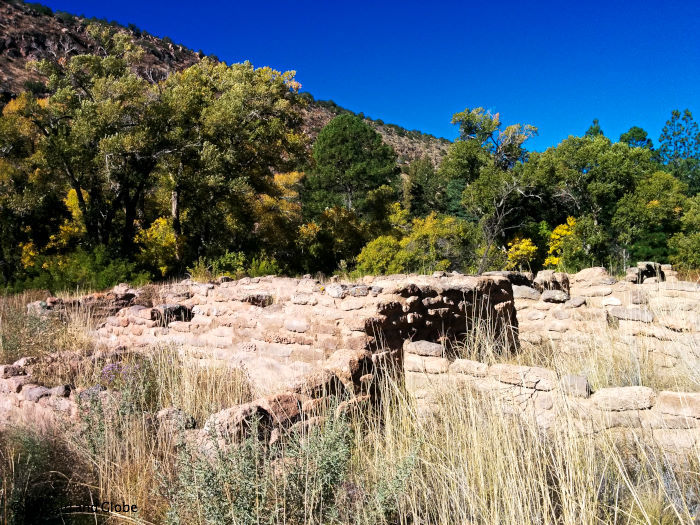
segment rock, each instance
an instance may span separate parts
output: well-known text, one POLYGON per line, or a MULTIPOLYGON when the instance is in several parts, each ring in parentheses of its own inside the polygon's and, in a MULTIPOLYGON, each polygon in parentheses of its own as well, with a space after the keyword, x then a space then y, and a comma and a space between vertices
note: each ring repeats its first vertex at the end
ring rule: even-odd
POLYGON ((26 373, 21 366, 11 365, 0 365, 0 378, 6 379, 12 377, 22 375, 26 373))
POLYGON ((643 284, 656 284, 660 282, 658 278, 656 277, 648 277, 643 279, 643 284))
POLYGON ((300 380, 293 386, 292 391, 311 398, 322 398, 328 396, 343 396, 346 392, 345 387, 339 377, 330 370, 324 369, 319 371, 309 374, 300 380))
POLYGON ((630 302, 633 304, 647 304, 648 300, 647 293, 640 289, 636 288, 630 292, 630 302))
POLYGON ((652 312, 648 310, 636 307, 627 308, 619 306, 616 306, 609 309, 609 314, 618 319, 625 320, 638 321, 646 323, 650 323, 654 321, 654 316, 652 312))
POLYGON ((616 297, 607 297, 600 302, 604 306, 620 306, 622 303, 620 299, 616 297))
POLYGON ((302 403, 305 399, 294 392, 288 392, 284 393, 271 395, 256 401, 262 407, 268 412, 274 424, 287 428, 297 421, 300 417, 302 403))
POLYGON ((404 344, 404 351, 408 353, 423 356, 442 357, 444 353, 444 349, 442 345, 426 341, 411 341, 407 340, 404 344))
POLYGON ((589 286, 591 287, 577 288, 576 290, 578 295, 585 297, 603 297, 613 294, 613 289, 609 286, 589 286))
POLYGON ((541 292, 548 290, 560 290, 567 294, 569 293, 570 284, 569 279, 567 274, 559 272, 555 272, 552 270, 541 270, 537 275, 533 282, 534 287, 541 292))
POLYGON ((308 320, 301 318, 287 318, 284 322, 284 328, 290 331, 300 333, 304 333, 308 331, 310 326, 308 320))
POLYGON ((360 382, 360 378, 367 373, 372 373, 374 368, 372 360, 372 354, 366 350, 356 350, 342 349, 335 352, 325 361, 324 365, 326 369, 332 371, 345 384, 351 383, 359 388, 360 382))
POLYGON ((192 317, 192 313, 190 309, 180 304, 160 304, 162 305, 155 306, 152 311, 153 317, 158 321, 160 326, 166 326, 173 321, 190 321, 192 317))
POLYGON ((369 287, 364 285, 357 285, 359 286, 354 286, 348 289, 348 293, 350 296, 357 297, 364 297, 368 295, 369 293, 369 287))
POLYGON ((571 315, 569 311, 565 310, 556 310, 553 312, 553 316, 558 320, 564 320, 569 319, 571 315))
POLYGON ((514 299, 522 299, 539 300, 541 295, 537 290, 528 286, 513 285, 513 295, 514 299))
POLYGON ((651 388, 639 386, 631 386, 629 387, 614 387, 602 389, 593 394, 592 399, 595 406, 601 410, 607 411, 643 410, 651 408, 654 404, 656 396, 654 392, 651 388))
POLYGON ((271 294, 266 292, 257 292, 259 293, 249 294, 243 297, 242 302, 249 303, 259 307, 267 307, 273 304, 273 298, 271 294))
POLYGON ((576 296, 575 297, 571 297, 565 304, 565 308, 578 308, 585 305, 586 304, 586 300, 584 297, 576 296))
POLYGON ((36 403, 43 397, 51 395, 49 389, 43 386, 35 385, 25 385, 21 390, 20 394, 25 400, 36 403))
POLYGON ((98 397, 100 393, 107 390, 103 385, 95 385, 80 392, 78 398, 79 396, 80 401, 87 402, 98 397))
POLYGON ((325 289, 326 294, 333 298, 341 299, 345 297, 347 293, 344 286, 340 284, 334 283, 328 285, 325 289))
POLYGON ((466 359, 454 359, 456 360, 449 365, 449 372, 463 374, 478 377, 486 377, 489 366, 483 363, 466 359))
POLYGON ((570 299, 567 293, 561 290, 556 290, 548 289, 543 291, 541 298, 541 300, 545 302, 556 303, 563 303, 570 299))
POLYGON ((448 359, 440 357, 427 357, 411 354, 404 354, 404 370, 411 372, 419 372, 431 374, 442 374, 448 371, 450 363, 448 359))
MULTIPOLYGON (((26 356, 19 359, 13 363, 13 366, 19 367, 21 368, 32 365, 38 362, 38 358, 30 356, 26 356)), ((2 376, 1 372, 0 376, 2 376)))
POLYGON ((538 390, 548 391, 553 389, 556 384, 556 374, 551 370, 538 367, 530 367, 517 365, 503 364, 497 364, 490 367, 488 371, 488 375, 494 377, 500 382, 538 390))
POLYGON ((67 397, 70 395, 71 389, 70 385, 60 385, 49 389, 48 395, 56 397, 67 397))
POLYGON ((591 387, 586 377, 578 375, 565 375, 560 380, 560 386, 564 394, 572 396, 586 398, 591 395, 591 387))
POLYGON ((598 286, 606 286, 614 284, 616 280, 610 276, 605 268, 601 267, 595 267, 582 270, 574 275, 572 280, 575 285, 583 287, 598 286))
POLYGON ((655 408, 663 413, 678 416, 700 419, 700 393, 683 393, 677 392, 661 391, 658 396, 655 408))
POLYGON ((484 276, 491 276, 504 277, 508 279, 513 286, 513 287, 518 286, 531 288, 533 279, 532 273, 528 272, 502 271, 489 271, 482 274, 484 276))

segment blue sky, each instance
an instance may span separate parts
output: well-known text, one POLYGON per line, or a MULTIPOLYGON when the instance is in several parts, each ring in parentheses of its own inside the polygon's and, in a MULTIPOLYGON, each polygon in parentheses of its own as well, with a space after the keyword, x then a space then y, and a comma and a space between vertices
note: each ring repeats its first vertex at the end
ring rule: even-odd
POLYGON ((655 143, 673 108, 689 108, 700 122, 700 1, 667 1, 511 2, 363 2, 259 1, 255 2, 132 0, 115 2, 87 0, 43 0, 51 8, 134 24, 158 36, 166 36, 191 48, 214 54, 229 63, 249 60, 257 66, 268 65, 281 70, 295 69, 303 90, 369 116, 452 139, 458 131, 450 123, 452 113, 480 105, 500 114, 504 123, 531 123, 539 128, 539 136, 528 143, 530 149, 543 150, 572 134, 581 136, 596 117, 606 135, 615 140, 633 124, 645 128, 655 143))

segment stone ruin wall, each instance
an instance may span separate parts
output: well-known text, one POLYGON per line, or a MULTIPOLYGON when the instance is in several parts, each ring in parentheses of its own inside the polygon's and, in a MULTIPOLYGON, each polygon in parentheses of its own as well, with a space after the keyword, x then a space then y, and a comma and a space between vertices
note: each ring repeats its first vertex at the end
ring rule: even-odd
MULTIPOLYGON (((189 432, 202 437, 214 427, 218 436, 241 433, 254 414, 277 430, 307 424, 326 393, 344 393, 339 411, 373 401, 375 380, 393 363, 403 369, 407 386, 426 411, 435 405, 430 397, 446 386, 464 385, 497 395, 506 411, 533 415, 543 428, 555 427, 564 406, 576 407, 576 428, 583 432, 634 430, 676 447, 690 447, 700 439, 700 394, 654 392, 645 387, 618 387, 592 393, 585 377, 557 378, 553 371, 534 367, 486 364, 445 356, 445 342, 467 332, 476 318, 489 319, 490 329, 501 335, 504 351, 514 351, 521 346, 551 342, 556 351, 582 351, 591 338, 605 330, 618 330, 624 344, 643 346, 661 367, 700 366, 698 351, 700 347, 700 290, 695 283, 678 282, 670 268, 655 267, 652 277, 644 263, 619 283, 600 268, 587 269, 574 275, 541 272, 535 277, 507 271, 480 277, 438 273, 433 276, 395 276, 368 278, 357 284, 274 277, 203 284, 188 281, 163 287, 162 304, 152 307, 138 304, 140 291, 117 286, 106 301, 104 294, 88 295, 88 301, 110 314, 94 336, 100 345, 115 350, 173 343, 207 363, 245 368, 259 400, 222 411, 189 432)), ((46 426, 56 419, 76 418, 78 398, 91 392, 72 392, 64 386, 49 388, 32 383, 30 360, 3 367, 0 376, 0 414, 6 422, 37 422, 46 426)), ((28 305, 42 315, 66 306, 56 299, 28 305)), ((166 422, 185 418, 177 409, 166 409, 157 418, 166 422)))
MULTIPOLYGON (((327 393, 342 395, 344 409, 373 400, 375 380, 386 370, 401 366, 403 342, 408 339, 458 339, 469 330, 475 318, 487 319, 491 330, 502 335, 504 352, 517 349, 517 324, 509 279, 501 277, 453 276, 442 273, 434 276, 389 276, 352 284, 280 277, 248 278, 203 284, 187 281, 161 288, 162 303, 153 307, 130 303, 140 302, 142 291, 120 286, 108 294, 93 294, 79 300, 110 314, 94 334, 103 354, 118 360, 124 351, 169 343, 200 359, 202 365, 214 364, 245 369, 253 389, 260 397, 257 401, 214 414, 206 424, 218 428, 220 433, 237 433, 255 414, 273 426, 288 426, 309 415, 327 393), (109 298, 121 307, 109 308, 109 298)), ((33 383, 31 358, 4 367, 0 381, 0 421, 7 423, 36 421, 45 426, 64 416, 76 419, 78 400, 94 395, 107 396, 97 388, 75 393, 66 388, 52 389, 33 383)), ((61 314, 63 308, 75 306, 54 298, 28 305, 28 309, 39 315, 61 314)), ((158 416, 167 420, 185 416, 168 409, 158 416)))

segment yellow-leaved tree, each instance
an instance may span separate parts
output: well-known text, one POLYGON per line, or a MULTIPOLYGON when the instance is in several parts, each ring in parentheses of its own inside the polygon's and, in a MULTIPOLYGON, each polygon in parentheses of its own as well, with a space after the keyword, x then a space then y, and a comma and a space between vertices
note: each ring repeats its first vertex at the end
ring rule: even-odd
POLYGON ((573 235, 576 224, 576 219, 570 216, 567 219, 566 223, 557 226, 550 235, 548 253, 547 257, 544 262, 545 267, 558 267, 562 262, 562 257, 565 241, 573 235))
POLYGON ((508 258, 506 269, 523 269, 523 267, 529 267, 531 261, 535 258, 537 251, 537 247, 530 238, 524 238, 516 237, 508 243, 507 260, 508 258))

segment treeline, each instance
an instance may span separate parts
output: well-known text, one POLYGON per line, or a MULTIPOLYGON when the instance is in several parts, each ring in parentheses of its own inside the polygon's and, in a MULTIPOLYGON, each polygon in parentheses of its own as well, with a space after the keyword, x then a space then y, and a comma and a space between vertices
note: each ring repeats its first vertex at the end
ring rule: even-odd
POLYGON ((550 267, 571 270, 600 263, 616 270, 635 260, 649 259, 700 268, 700 134, 690 112, 673 112, 655 148, 640 128, 633 128, 616 143, 605 137, 596 122, 583 137, 571 137, 542 153, 528 153, 524 143, 538 131, 531 125, 503 126, 499 117, 476 107, 453 116, 461 132, 438 167, 426 159, 416 161, 401 173, 394 150, 358 116, 343 112, 328 124, 311 145, 302 131, 300 110, 306 102, 292 73, 254 67, 248 63, 227 66, 207 59, 154 85, 133 73, 143 51, 129 36, 99 24, 88 28, 106 52, 34 64, 46 80, 46 97, 26 92, 4 106, 0 122, 0 275, 4 289, 106 287, 117 282, 197 275, 337 272, 368 273, 446 270, 481 272, 489 269, 550 267))

